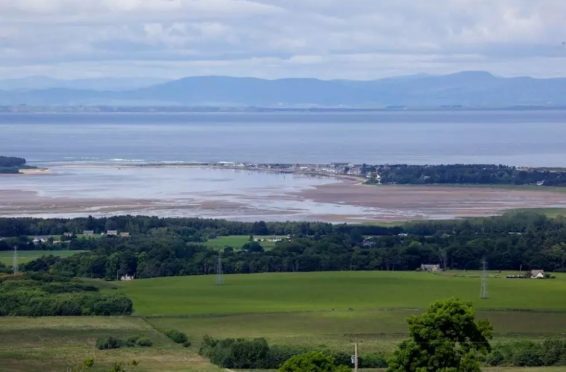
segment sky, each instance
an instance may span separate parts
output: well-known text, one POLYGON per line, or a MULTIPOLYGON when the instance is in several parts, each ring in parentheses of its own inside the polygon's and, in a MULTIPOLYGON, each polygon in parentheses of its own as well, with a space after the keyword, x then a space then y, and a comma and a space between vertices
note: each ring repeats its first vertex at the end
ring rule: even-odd
POLYGON ((64 79, 112 77, 146 77, 172 79, 186 76, 209 75, 247 76, 266 78, 311 77, 326 79, 370 79, 422 73, 443 74, 467 70, 484 70, 500 76, 566 77, 566 1, 560 0, 0 0, 0 78, 16 78, 30 76, 47 76, 64 79))

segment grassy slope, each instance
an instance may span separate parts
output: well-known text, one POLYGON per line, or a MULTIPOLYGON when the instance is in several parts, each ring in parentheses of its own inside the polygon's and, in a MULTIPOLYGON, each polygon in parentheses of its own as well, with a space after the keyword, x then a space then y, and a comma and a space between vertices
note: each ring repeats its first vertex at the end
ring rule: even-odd
POLYGON ((108 371, 115 362, 127 364, 135 359, 139 364, 135 369, 128 365, 126 370, 145 371, 220 371, 198 355, 191 348, 187 349, 175 344, 154 329, 141 318, 131 317, 44 317, 40 318, 2 317, 0 321, 0 371, 55 371, 76 370, 86 358, 93 358, 96 362, 92 371, 108 371), (110 335, 123 338, 131 336, 142 336, 151 338, 155 345, 148 348, 125 348, 101 351, 95 348, 95 338, 110 335))
POLYGON ((206 334, 218 337, 265 337, 273 343, 318 346, 323 344, 334 349, 349 351, 352 340, 360 341, 362 349, 391 351, 399 340, 406 336, 406 319, 435 300, 455 296, 474 302, 479 318, 487 318, 494 324, 497 340, 526 337, 530 339, 565 333, 566 315, 566 276, 562 275, 554 280, 514 280, 492 277, 489 282, 490 299, 479 300, 479 278, 477 273, 462 273, 436 274, 408 272, 335 272, 331 273, 307 273, 227 275, 223 286, 214 286, 214 276, 177 277, 142 280, 119 284, 134 301, 136 313, 147 318, 149 323, 161 330, 173 328, 183 330, 197 342, 206 334))
MULTIPOLYGON (((84 251, 74 250, 39 250, 21 251, 21 250, 17 252, 18 258, 18 263, 21 264, 26 263, 42 256, 51 255, 65 257, 67 257, 84 251)), ((0 262, 11 266, 13 258, 13 251, 0 251, 0 262)))

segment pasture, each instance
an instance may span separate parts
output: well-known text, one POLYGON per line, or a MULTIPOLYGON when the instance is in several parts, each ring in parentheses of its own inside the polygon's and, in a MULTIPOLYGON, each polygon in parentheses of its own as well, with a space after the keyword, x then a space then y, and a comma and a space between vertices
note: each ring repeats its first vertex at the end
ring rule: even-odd
POLYGON ((273 343, 325 347, 337 350, 349 351, 353 341, 358 341, 363 349, 389 352, 407 335, 406 318, 419 312, 437 299, 457 297, 473 303, 478 312, 478 318, 489 319, 494 325, 496 340, 524 338, 535 339, 566 334, 566 275, 548 280, 517 280, 505 279, 503 274, 493 273, 489 279, 489 299, 479 300, 480 281, 478 272, 459 272, 438 274, 411 272, 316 272, 312 273, 281 273, 234 275, 225 275, 225 285, 217 286, 213 276, 202 276, 159 278, 120 283, 119 287, 134 301, 135 314, 143 317, 158 330, 173 328, 186 332, 197 342, 206 334, 215 337, 264 337, 273 343))
POLYGON ((109 371, 115 363, 120 363, 129 371, 187 371, 219 372, 220 370, 198 355, 194 348, 187 349, 171 341, 153 328, 141 318, 133 317, 42 317, 38 318, 16 317, 0 317, 0 371, 80 371, 85 358, 94 358, 94 366, 89 371, 109 371), (95 346, 96 338, 105 336, 124 338, 131 336, 141 336, 150 338, 155 344, 151 347, 122 348, 111 350, 98 350, 95 346), (134 367, 131 362, 135 360, 138 365, 134 367))
MULTIPOLYGON (((68 257, 75 254, 83 252, 79 250, 32 250, 24 251, 20 250, 17 252, 18 260, 18 264, 23 264, 43 256, 51 255, 55 256, 64 257, 68 257)), ((0 262, 6 265, 12 265, 13 259, 13 251, 0 251, 0 262)))

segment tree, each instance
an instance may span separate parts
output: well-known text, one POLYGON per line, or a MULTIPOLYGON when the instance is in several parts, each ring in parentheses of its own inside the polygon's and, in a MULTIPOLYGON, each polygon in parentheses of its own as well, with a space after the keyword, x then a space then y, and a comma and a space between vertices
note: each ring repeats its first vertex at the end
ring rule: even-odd
POLYGON ((333 357, 321 352, 310 352, 296 355, 287 360, 280 368, 279 371, 284 372, 347 372, 351 369, 343 365, 337 365, 333 357))
POLYGON ((474 318, 475 314, 471 304, 462 302, 457 299, 448 299, 450 300, 436 302, 423 314, 408 318, 410 339, 402 342, 389 364, 389 371, 436 371, 471 372, 480 371, 478 359, 478 354, 485 354, 491 350, 488 340, 491 336, 492 326, 486 321, 475 322, 474 318))

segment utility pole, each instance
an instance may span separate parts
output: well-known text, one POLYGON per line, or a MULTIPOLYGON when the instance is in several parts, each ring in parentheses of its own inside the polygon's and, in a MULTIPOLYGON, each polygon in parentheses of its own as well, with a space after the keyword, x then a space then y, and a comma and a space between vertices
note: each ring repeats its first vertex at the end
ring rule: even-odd
POLYGON ((352 362, 354 365, 354 372, 357 372, 358 370, 358 345, 356 341, 354 344, 354 354, 352 357, 352 362))

